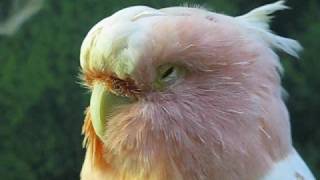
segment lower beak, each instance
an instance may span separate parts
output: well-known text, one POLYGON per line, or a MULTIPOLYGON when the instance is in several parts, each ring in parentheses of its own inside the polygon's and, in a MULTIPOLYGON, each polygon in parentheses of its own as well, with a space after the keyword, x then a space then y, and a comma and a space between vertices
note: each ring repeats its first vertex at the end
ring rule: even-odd
POLYGON ((94 84, 90 101, 90 111, 92 120, 92 124, 97 135, 100 139, 102 139, 104 135, 107 124, 107 120, 112 117, 113 112, 122 105, 124 105, 132 103, 133 101, 130 97, 120 96, 114 94, 107 90, 106 86, 102 83, 98 82, 94 84))

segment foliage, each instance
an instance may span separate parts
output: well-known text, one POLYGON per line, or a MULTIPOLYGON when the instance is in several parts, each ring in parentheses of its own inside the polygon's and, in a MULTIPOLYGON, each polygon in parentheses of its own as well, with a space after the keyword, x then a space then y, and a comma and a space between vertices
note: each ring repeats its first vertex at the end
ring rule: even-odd
MULTIPOLYGON (((141 4, 152 6, 156 8, 183 4, 183 0, 153 0, 149 1, 137 0, 118 1, 96 0, 61 1, 47 0, 42 10, 22 27, 13 37, 0 37, 0 141, 0 169, 1 179, 13 180, 23 179, 27 180, 40 179, 54 180, 69 179, 79 179, 79 173, 84 155, 81 145, 82 138, 80 135, 83 116, 83 111, 88 103, 88 93, 76 83, 79 66, 79 51, 82 40, 89 29, 99 20, 124 7, 141 4)), ((320 63, 317 59, 320 47, 320 41, 316 38, 320 37, 320 3, 316 0, 291 0, 288 4, 295 9, 280 13, 272 28, 280 34, 298 38, 306 48, 301 61, 283 60, 286 71, 284 79, 284 84, 290 95, 287 103, 292 117, 294 143, 307 161, 312 167, 314 172, 320 177, 320 132, 316 129, 320 124, 317 117, 320 104, 320 63)), ((269 0, 220 0, 210 1, 201 0, 189 2, 206 6, 222 12, 234 15, 238 15, 262 4, 273 2, 269 0)), ((6 15, 6 11, 0 11, 0 21, 6 15)), ((6 0, 0 3, 0 8, 6 7, 4 3, 10 1, 6 0)), ((287 55, 284 59, 288 59, 287 55)))

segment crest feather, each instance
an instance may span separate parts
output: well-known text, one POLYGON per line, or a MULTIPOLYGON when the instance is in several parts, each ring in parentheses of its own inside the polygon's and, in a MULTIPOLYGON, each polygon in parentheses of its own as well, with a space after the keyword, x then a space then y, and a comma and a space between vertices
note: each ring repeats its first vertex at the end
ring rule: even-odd
POLYGON ((281 50, 297 58, 299 57, 298 52, 302 50, 302 46, 296 41, 292 39, 288 38, 282 37, 271 32, 269 25, 270 22, 273 17, 272 14, 277 11, 287 9, 289 9, 289 7, 285 5, 285 1, 279 1, 274 3, 265 5, 261 7, 255 9, 244 15, 236 17, 240 22, 250 29, 254 30, 258 35, 260 37, 270 46, 273 48, 281 50))

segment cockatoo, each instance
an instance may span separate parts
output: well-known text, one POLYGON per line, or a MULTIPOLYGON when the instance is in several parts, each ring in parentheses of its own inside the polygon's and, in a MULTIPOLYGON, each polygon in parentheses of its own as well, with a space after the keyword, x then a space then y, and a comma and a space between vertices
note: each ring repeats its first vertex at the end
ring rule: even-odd
POLYGON ((84 144, 87 150, 81 173, 81 180, 258 180, 311 180, 315 178, 292 145, 289 116, 282 97, 283 90, 280 77, 282 70, 279 59, 274 50, 279 50, 296 57, 302 48, 297 41, 277 35, 271 32, 268 25, 272 12, 289 8, 282 1, 257 8, 242 16, 232 17, 195 7, 173 7, 158 9, 145 6, 136 6, 123 9, 97 23, 88 33, 81 46, 80 61, 84 83, 91 91, 90 105, 87 109, 83 129, 85 137, 84 144))

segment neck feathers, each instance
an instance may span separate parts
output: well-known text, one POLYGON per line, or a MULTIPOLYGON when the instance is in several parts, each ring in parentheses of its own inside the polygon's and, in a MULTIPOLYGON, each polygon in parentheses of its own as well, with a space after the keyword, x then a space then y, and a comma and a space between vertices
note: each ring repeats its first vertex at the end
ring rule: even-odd
MULTIPOLYGON (((96 134, 93 127, 91 119, 90 113, 87 109, 86 115, 82 129, 82 133, 85 137, 84 136, 83 146, 87 149, 86 151, 86 155, 84 164, 81 175, 83 179, 87 179, 83 177, 87 174, 91 176, 95 172, 93 171, 100 172, 102 173, 95 173, 98 174, 109 172, 110 173, 112 169, 110 164, 107 163, 104 158, 104 152, 103 143, 96 134)), ((93 178, 96 179, 100 179, 98 178, 93 178)))

